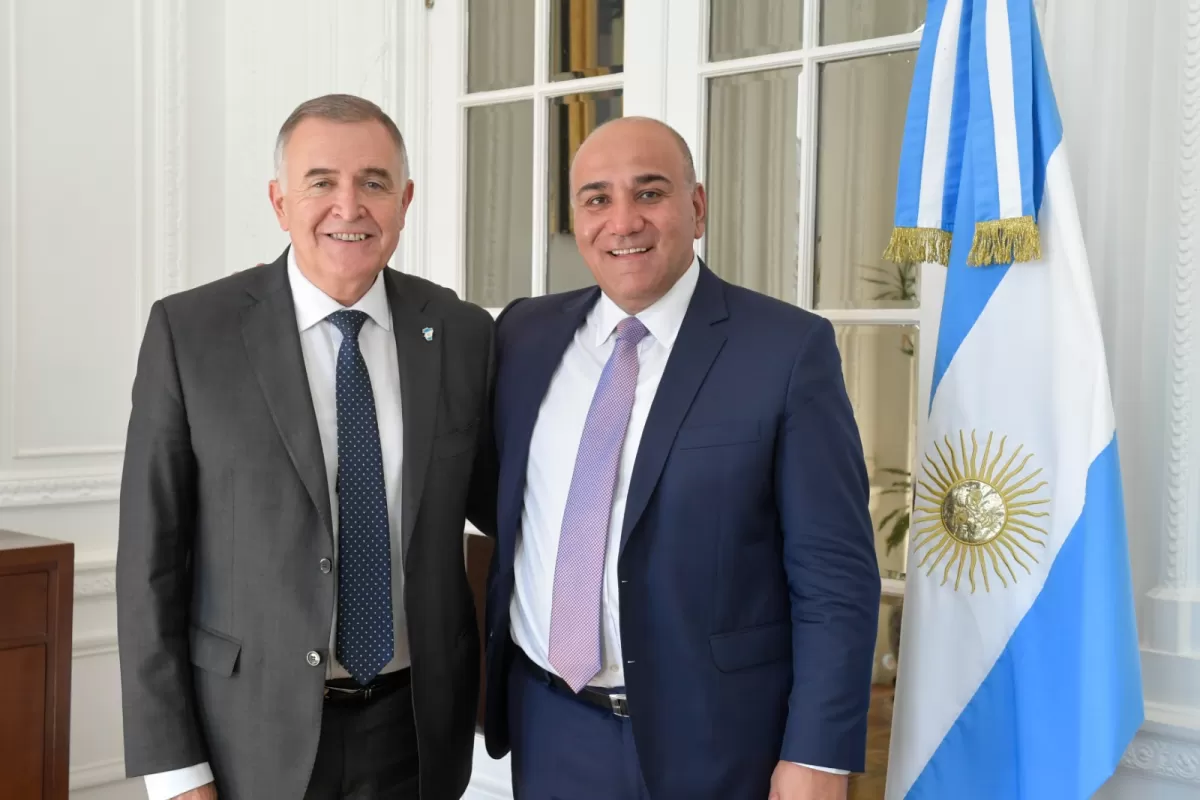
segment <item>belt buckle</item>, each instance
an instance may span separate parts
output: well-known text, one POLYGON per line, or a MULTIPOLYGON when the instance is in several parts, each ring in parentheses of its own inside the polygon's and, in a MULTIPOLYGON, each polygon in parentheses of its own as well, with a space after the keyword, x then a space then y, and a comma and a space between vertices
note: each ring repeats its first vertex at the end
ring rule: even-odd
POLYGON ((609 694, 608 696, 613 714, 619 717, 629 718, 627 699, 626 695, 622 694, 609 694))

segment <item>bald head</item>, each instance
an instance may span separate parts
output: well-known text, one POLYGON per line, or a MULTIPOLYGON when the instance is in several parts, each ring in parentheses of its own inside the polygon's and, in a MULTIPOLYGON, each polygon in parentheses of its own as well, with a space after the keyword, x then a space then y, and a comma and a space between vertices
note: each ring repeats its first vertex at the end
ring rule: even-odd
POLYGON ((616 119, 597 128, 580 147, 572 163, 571 186, 576 244, 603 292, 628 314, 637 314, 661 298, 694 261, 693 242, 704 233, 706 202, 704 187, 697 182, 690 150, 679 133, 658 120, 634 117, 616 119))
POLYGON ((575 173, 574 165, 582 157, 586 157, 590 148, 621 148, 650 140, 668 144, 676 151, 682 165, 681 176, 690 188, 696 183, 696 173, 691 150, 684 138, 672 127, 661 121, 650 117, 630 116, 613 119, 600 125, 583 141, 572 162, 572 179, 575 173))

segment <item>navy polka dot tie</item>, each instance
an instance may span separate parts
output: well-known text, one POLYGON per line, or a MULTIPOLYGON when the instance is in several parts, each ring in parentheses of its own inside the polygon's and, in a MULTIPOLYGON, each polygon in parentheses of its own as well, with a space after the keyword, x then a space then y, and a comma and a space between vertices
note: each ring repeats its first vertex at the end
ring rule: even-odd
POLYGON ((338 354, 336 372, 339 528, 338 535, 338 600, 337 659, 359 683, 366 686, 393 657, 394 639, 391 588, 391 558, 388 513, 379 434, 369 372, 359 349, 358 335, 368 316, 364 311, 340 310, 327 317, 344 335, 338 354))

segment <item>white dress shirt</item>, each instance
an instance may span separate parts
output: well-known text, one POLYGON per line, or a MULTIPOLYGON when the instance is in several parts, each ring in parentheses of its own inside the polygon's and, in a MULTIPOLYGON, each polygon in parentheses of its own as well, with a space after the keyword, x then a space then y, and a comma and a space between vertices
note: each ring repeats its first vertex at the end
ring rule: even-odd
MULTIPOLYGON (((515 554, 515 588, 510 607, 511 638, 536 664, 554 673, 548 657, 554 577, 561 528, 578 448, 592 399, 604 367, 613 351, 617 324, 628 316, 603 292, 567 348, 547 390, 531 437, 521 526, 515 554)), ((621 454, 609 524, 601 609, 602 669, 588 685, 605 688, 624 687, 617 563, 627 495, 636 456, 648 414, 699 278, 699 263, 694 257, 691 266, 662 298, 636 315, 649 332, 638 345, 639 370, 632 410, 621 454)), ((844 775, 845 770, 812 768, 844 775)))
MULTIPOLYGON (((536 663, 553 673, 548 657, 554 575, 561 527, 574 468, 578 445, 601 373, 614 348, 616 325, 628 316, 603 292, 568 346, 548 388, 530 442, 521 530, 515 553, 515 590, 511 605, 511 638, 536 663)), ((602 669, 589 685, 601 687, 624 686, 617 570, 621 530, 630 479, 647 416, 700 274, 696 259, 665 296, 636 316, 649 332, 638 344, 639 370, 634 401, 620 459, 609 524, 601 610, 602 645, 601 652, 602 669)))
MULTIPOLYGON (((370 374, 381 444, 392 553, 392 592, 395 642, 394 657, 381 671, 390 672, 410 666, 404 603, 401 534, 403 427, 398 358, 384 279, 382 272, 367 293, 350 308, 369 314, 358 336, 359 348, 370 374)), ((334 577, 337 569, 337 537, 339 512, 336 485, 338 458, 336 390, 336 361, 343 334, 326 318, 334 312, 346 308, 320 290, 305 277, 296 264, 294 250, 289 250, 287 275, 291 287, 301 345, 324 456, 334 531, 334 577)), ((190 767, 144 776, 149 800, 167 800, 214 780, 208 762, 190 767)), ((328 679, 349 677, 348 673, 336 660, 336 594, 326 671, 328 679)))

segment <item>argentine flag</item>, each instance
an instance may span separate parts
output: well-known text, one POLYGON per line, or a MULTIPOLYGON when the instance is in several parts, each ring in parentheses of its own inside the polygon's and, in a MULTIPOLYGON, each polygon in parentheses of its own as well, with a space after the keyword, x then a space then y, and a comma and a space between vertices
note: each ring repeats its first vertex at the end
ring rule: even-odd
POLYGON ((1087 799, 1109 778, 1144 717, 1115 425, 1099 320, 1057 110, 1031 0, 930 0, 911 96, 897 190, 896 226, 886 257, 947 267, 928 413, 916 464, 901 645, 886 796, 890 800, 1087 799))

